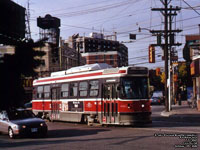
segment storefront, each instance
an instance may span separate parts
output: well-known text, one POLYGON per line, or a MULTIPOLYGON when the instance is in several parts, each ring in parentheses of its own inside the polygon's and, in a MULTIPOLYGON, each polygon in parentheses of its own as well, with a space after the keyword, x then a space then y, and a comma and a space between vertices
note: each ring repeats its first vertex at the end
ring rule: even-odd
POLYGON ((191 66, 190 64, 192 78, 193 84, 193 95, 197 103, 197 107, 199 112, 200 110, 200 58, 197 59, 192 61, 191 66))

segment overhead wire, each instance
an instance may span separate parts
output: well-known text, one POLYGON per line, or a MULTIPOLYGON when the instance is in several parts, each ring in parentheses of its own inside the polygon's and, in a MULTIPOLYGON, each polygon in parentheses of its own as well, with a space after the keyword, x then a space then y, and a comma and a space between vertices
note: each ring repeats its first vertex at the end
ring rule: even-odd
MULTIPOLYGON (((118 8, 121 6, 117 5, 109 5, 109 7, 95 7, 98 8, 97 12, 96 10, 95 12, 93 8, 87 10, 90 10, 88 11, 80 10, 80 11, 68 13, 58 13, 56 14, 63 16, 61 17, 65 17, 71 14, 73 16, 85 15, 87 14, 99 12, 105 10, 116 8, 118 8)), ((100 30, 85 27, 76 25, 73 25, 61 24, 66 27, 80 28, 88 30, 93 30, 98 31, 100 30)), ((182 22, 182 23, 189 20, 194 19, 196 19, 200 17, 198 16, 193 16, 195 17, 184 18, 184 19, 182 18, 176 21, 178 22, 182 22)), ((133 32, 139 30, 137 29, 133 30, 125 31, 121 32, 117 32, 117 35, 121 35, 126 34, 131 32, 129 31, 133 32)), ((150 22, 150 27, 148 28, 152 29, 154 27, 159 27, 163 24, 156 25, 152 25, 152 17, 151 15, 150 22)), ((151 38, 153 37, 151 36, 146 36, 144 37, 139 39, 134 42, 135 43, 139 42, 144 39, 151 38)), ((128 5, 129 4, 127 3, 131 1, 127 1, 126 0, 127 4, 122 5, 124 6, 128 5)), ((189 30, 193 27, 187 27, 187 30, 189 30)), ((105 21, 103 18, 102 20, 105 22, 105 21)), ((121 18, 119 17, 118 17, 119 19, 121 18)), ((122 38, 122 37, 123 36, 119 37, 122 38)), ((113 19, 114 21, 114 16, 113 19)), ((179 35, 182 36, 184 35, 179 35)), ((139 23, 141 23, 140 21, 139 23)), ((140 35, 142 35, 141 33, 140 35)), ((125 37, 124 35, 123 37, 125 37)), ((106 33, 106 30, 105 31, 106 33)))
MULTIPOLYGON (((92 30, 91 28, 80 27, 78 26, 74 26, 73 27, 77 28, 81 28, 85 29, 92 30)), ((120 35, 119 34, 124 34, 122 32, 120 33, 119 32, 116 34, 120 35)), ((197 17, 192 17, 194 18, 189 18, 187 19, 192 19, 197 17)), ((182 21, 187 20, 185 19, 183 20, 182 18, 182 21)), ((64 25, 66 26, 70 26, 71 25, 64 25)), ((127 31, 125 33, 129 32, 131 31, 127 31)), ((160 26, 160 25, 161 24, 157 25, 160 26)), ((180 19, 179 21, 181 21, 180 19)), ((98 31, 97 29, 96 31, 98 31)), ((151 26, 150 27, 151 29, 151 26)), ((132 29, 132 31, 133 31, 133 30, 132 29)), ((111 31, 110 30, 110 32, 111 32, 111 31)), ((71 26, 71 27, 72 27, 72 26, 71 26)))
MULTIPOLYGON (((121 16, 117 17, 119 16, 113 17, 109 17, 105 18, 104 16, 104 19, 100 19, 92 21, 92 22, 82 23, 80 24, 85 25, 90 25, 92 23, 92 25, 99 24, 101 24, 105 22, 105 20, 110 20, 111 21, 116 20, 127 17, 130 17, 134 15, 140 14, 140 11, 136 10, 131 13, 131 11, 130 14, 125 15, 121 16), (133 12, 138 12, 134 14, 133 13, 132 15, 133 12)), ((146 9, 143 9, 144 12, 146 9)), ((120 26, 116 27, 119 28, 119 27, 120 26)), ((132 24, 131 25, 132 27, 132 24)))
POLYGON ((92 13, 95 13, 108 10, 111 9, 117 8, 121 7, 125 5, 130 5, 131 3, 135 3, 139 1, 136 0, 128 0, 124 1, 112 4, 102 6, 86 9, 85 10, 71 11, 73 12, 59 13, 53 15, 57 17, 63 17, 61 18, 68 17, 80 16, 92 13))
POLYGON ((104 1, 96 2, 87 4, 81 5, 70 7, 59 9, 54 9, 47 11, 45 11, 38 13, 35 14, 42 14, 55 12, 67 10, 77 8, 87 7, 91 5, 97 4, 101 4, 105 2, 107 3, 111 1, 105 0, 104 1))
MULTIPOLYGON (((199 17, 194 17, 192 18, 187 18, 190 19, 197 18, 199 17)), ((84 27, 76 27, 78 28, 86 28, 84 27)), ((129 32, 131 31, 125 31, 125 33, 129 32)), ((187 20, 185 19, 183 20, 182 18, 182 21, 187 20)), ((117 34, 123 34, 121 33, 123 32, 119 33, 117 34)), ((129 2, 131 1, 127 1, 125 2, 129 2)), ((160 26, 160 25, 161 24, 157 25, 160 26)), ((119 4, 118 2, 117 4, 119 4)), ((180 19, 179 21, 181 21, 180 19)), ((75 27, 77 26, 73 26, 75 27)), ((135 1, 134 0, 134 2, 135 2, 135 1)), ((120 4, 121 4, 121 3, 120 2, 120 4)), ((70 25, 69 24, 69 26, 70 26, 70 25)), ((151 26, 150 27, 151 29, 151 26)), ((154 25, 154 27, 155 27, 155 26, 154 25)))
POLYGON ((200 13, 195 9, 188 3, 184 0, 182 1, 187 5, 199 15, 200 15, 200 13))

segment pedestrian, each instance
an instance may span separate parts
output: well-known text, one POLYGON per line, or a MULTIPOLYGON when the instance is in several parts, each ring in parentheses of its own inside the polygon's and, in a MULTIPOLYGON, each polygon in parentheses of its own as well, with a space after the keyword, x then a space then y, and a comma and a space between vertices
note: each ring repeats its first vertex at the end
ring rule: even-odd
POLYGON ((195 108, 196 106, 196 100, 195 96, 192 96, 191 103, 191 108, 195 108))

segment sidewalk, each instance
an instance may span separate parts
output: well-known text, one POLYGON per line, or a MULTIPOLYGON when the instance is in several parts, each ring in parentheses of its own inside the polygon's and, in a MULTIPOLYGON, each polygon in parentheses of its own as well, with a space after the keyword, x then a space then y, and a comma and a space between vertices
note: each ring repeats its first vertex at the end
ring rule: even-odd
POLYGON ((198 108, 193 108, 189 107, 189 105, 188 104, 184 104, 180 105, 176 104, 177 105, 172 105, 172 110, 170 112, 166 112, 165 110, 161 112, 159 119, 158 117, 157 119, 173 121, 177 122, 181 122, 196 123, 200 123, 200 112, 196 109, 198 108))
POLYGON ((168 112, 165 111, 165 110, 161 112, 161 116, 168 117, 172 116, 173 115, 196 115, 194 116, 198 115, 200 118, 200 111, 197 110, 197 108, 192 108, 188 106, 190 105, 186 104, 182 104, 184 105, 172 105, 172 110, 168 112))

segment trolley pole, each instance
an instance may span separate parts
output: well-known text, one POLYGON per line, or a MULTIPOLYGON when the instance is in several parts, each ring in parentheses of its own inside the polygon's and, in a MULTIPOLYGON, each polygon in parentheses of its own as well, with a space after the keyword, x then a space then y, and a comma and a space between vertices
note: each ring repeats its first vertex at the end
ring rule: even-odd
POLYGON ((79 45, 80 46, 78 41, 77 46, 78 50, 77 55, 77 66, 80 66, 80 49, 79 45))

